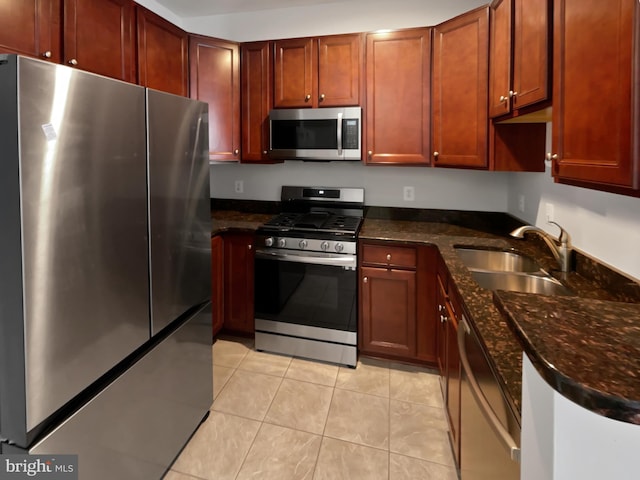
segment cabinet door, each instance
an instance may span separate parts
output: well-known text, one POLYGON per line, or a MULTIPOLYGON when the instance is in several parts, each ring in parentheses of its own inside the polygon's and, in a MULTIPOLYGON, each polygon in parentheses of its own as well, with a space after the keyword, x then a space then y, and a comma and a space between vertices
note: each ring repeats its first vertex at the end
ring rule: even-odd
POLYGON ((372 353, 389 354, 404 357, 414 357, 416 352, 416 272, 366 267, 361 267, 361 313, 360 350, 372 353))
POLYGON ((135 47, 134 40, 135 16, 134 3, 130 0, 64 0, 64 63, 84 70, 130 82, 135 82, 135 47))
POLYGON ((513 69, 513 88, 514 93, 512 101, 514 109, 525 107, 548 99, 550 92, 550 54, 551 40, 550 26, 551 0, 515 0, 514 14, 513 69))
POLYGON ((36 57, 58 63, 61 59, 61 19, 62 13, 60 0, 2 0, 0 4, 0 52, 7 53, 14 53, 36 57))
POLYGON ((362 35, 356 34, 354 35, 340 35, 320 37, 318 41, 318 106, 334 107, 360 105, 360 87, 362 63, 361 52, 362 35))
POLYGON ((254 334, 254 255, 253 248, 254 236, 250 234, 230 233, 224 235, 224 274, 225 278, 224 297, 224 328, 237 333, 254 334))
POLYGON ((367 33, 366 44, 366 158, 366 164, 399 164, 428 165, 430 160, 429 136, 430 128, 430 72, 431 30, 427 28, 419 28, 390 33, 367 33))
POLYGON ((458 325, 455 313, 449 304, 449 310, 448 319, 446 323, 447 349, 447 365, 446 388, 447 393, 446 402, 446 408, 449 424, 449 433, 456 463, 456 465, 460 465, 460 398, 461 390, 460 386, 461 378, 461 366, 457 340, 458 325))
POLYGON ((554 5, 554 43, 553 128, 554 176, 558 178, 624 187, 639 188, 637 139, 639 104, 638 78, 635 74, 639 64, 638 31, 638 2, 634 0, 612 0, 605 2, 594 0, 555 0, 554 5))
POLYGON ((436 293, 437 299, 437 318, 438 322, 437 333, 437 362, 440 375, 444 380, 443 386, 443 390, 445 401, 446 403, 446 387, 447 365, 447 315, 446 304, 447 298, 446 285, 447 279, 438 274, 437 279, 436 293))
POLYGON ((240 157, 240 67, 239 48, 236 43, 200 36, 190 36, 190 97, 209 103, 209 160, 220 161, 226 160, 237 161, 240 157))
POLYGON ((418 255, 417 272, 417 313, 416 336, 416 358, 434 365, 437 364, 438 352, 437 342, 439 318, 436 314, 437 304, 436 288, 437 284, 436 277, 438 252, 436 247, 428 246, 420 246, 417 250, 418 255))
POLYGON ((432 138, 435 166, 451 166, 475 168, 487 168, 488 161, 488 7, 483 7, 462 15, 435 27, 433 69, 433 122, 432 138))
POLYGON ((317 107, 317 99, 314 92, 317 92, 317 51, 312 38, 278 40, 274 42, 274 106, 278 108, 299 107, 317 107))
POLYGON ((176 26, 143 7, 136 6, 137 16, 138 79, 139 84, 146 87, 183 96, 188 96, 188 35, 176 26))
POLYGON ((512 51, 511 47, 512 33, 512 12, 513 0, 495 0, 490 7, 490 43, 489 66, 489 113, 492 118, 503 115, 510 112, 512 95, 511 76, 511 65, 512 51))
POLYGON ((241 104, 242 136, 241 163, 255 163, 268 162, 269 136, 269 112, 272 107, 272 61, 271 50, 272 46, 270 42, 244 43, 241 48, 241 104))
POLYGON ((220 234, 211 238, 212 264, 211 273, 212 295, 212 328, 214 337, 219 332, 223 325, 224 321, 224 251, 223 238, 220 234))

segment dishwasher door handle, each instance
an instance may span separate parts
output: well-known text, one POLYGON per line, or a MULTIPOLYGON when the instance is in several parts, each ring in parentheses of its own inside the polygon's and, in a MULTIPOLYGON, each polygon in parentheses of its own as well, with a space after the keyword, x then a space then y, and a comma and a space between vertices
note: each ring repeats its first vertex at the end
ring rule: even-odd
POLYGON ((467 355, 465 347, 465 336, 470 330, 464 315, 459 325, 457 338, 459 354, 462 367, 468 379, 471 391, 486 419, 493 429, 509 453, 510 457, 513 461, 520 462, 521 450, 520 448, 495 413, 486 399, 472 371, 467 355))

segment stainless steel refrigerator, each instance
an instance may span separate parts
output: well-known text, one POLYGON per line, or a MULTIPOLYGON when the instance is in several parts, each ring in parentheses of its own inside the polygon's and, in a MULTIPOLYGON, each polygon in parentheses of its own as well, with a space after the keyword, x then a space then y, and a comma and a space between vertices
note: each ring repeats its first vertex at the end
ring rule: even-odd
POLYGON ((210 286, 210 226, 206 121, 207 105, 62 66, 14 55, 0 55, 0 334, 0 453, 78 454, 80 478, 160 478, 206 414, 212 401, 210 286))

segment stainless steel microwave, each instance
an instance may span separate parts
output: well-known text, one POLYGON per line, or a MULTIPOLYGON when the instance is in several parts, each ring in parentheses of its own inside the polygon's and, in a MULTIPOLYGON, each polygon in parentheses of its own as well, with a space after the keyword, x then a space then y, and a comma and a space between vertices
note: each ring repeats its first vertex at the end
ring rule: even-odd
POLYGON ((346 107, 342 108, 272 109, 269 116, 270 136, 270 147, 269 154, 270 158, 284 160, 339 161, 360 161, 362 156, 361 147, 362 111, 360 107, 346 107))

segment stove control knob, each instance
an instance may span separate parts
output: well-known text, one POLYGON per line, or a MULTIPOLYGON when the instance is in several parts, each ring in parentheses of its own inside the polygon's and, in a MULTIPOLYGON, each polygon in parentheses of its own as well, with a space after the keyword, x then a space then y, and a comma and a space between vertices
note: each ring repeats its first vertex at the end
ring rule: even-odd
POLYGON ((299 243, 299 247, 304 250, 307 246, 308 244, 307 240, 301 240, 299 243))
POLYGON ((320 246, 322 251, 327 251, 329 248, 329 242, 325 241, 323 241, 320 246))
POLYGON ((286 246, 286 239, 284 238, 279 238, 278 241, 278 247, 283 248, 286 246))
POLYGON ((264 243, 266 247, 271 247, 273 245, 274 241, 273 237, 266 237, 264 243))
POLYGON ((340 243, 336 243, 335 248, 336 251, 338 252, 342 252, 344 249, 344 245, 340 243))

